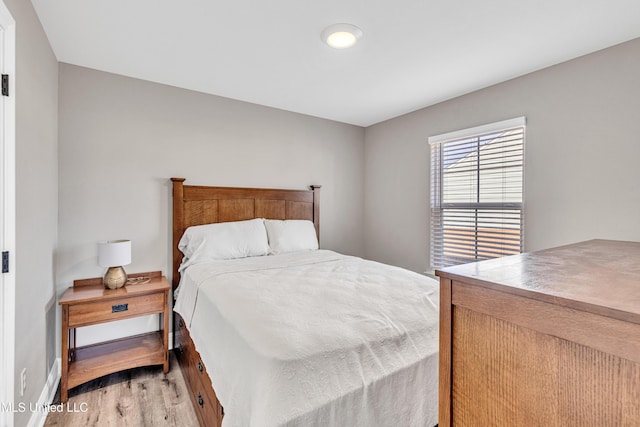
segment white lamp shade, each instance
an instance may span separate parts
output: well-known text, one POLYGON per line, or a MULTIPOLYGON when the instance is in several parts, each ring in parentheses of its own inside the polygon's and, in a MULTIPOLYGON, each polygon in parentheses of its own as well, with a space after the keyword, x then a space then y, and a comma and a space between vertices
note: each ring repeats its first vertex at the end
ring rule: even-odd
POLYGON ((114 267, 127 265, 131 263, 131 240, 113 240, 115 241, 100 242, 98 245, 98 262, 101 267, 114 267))

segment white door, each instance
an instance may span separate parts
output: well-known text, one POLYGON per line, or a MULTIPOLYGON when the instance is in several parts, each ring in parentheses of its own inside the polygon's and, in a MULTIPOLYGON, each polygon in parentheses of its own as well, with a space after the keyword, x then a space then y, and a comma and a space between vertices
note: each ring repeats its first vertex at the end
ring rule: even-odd
POLYGON ((0 95, 0 250, 9 253, 8 272, 0 273, 0 379, 0 405, 3 405, 5 410, 0 410, 0 426, 13 427, 13 413, 6 408, 14 403, 15 311, 15 263, 13 259, 15 252, 15 83, 15 22, 3 1, 0 1, 0 74, 5 74, 9 76, 8 96, 0 95))

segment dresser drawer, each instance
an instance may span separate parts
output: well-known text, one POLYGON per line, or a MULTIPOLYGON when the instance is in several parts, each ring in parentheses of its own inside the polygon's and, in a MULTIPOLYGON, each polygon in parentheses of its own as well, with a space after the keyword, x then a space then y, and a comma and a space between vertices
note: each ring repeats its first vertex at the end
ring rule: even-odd
POLYGON ((211 387, 210 383, 206 385, 198 378, 197 378, 192 388, 193 398, 196 413, 202 425, 206 427, 215 427, 220 425, 223 417, 223 411, 211 387))
POLYGON ((198 380, 202 382, 203 385, 210 383, 210 378, 202 361, 198 352, 194 350, 192 357, 192 361, 194 369, 193 370, 195 376, 198 380))
POLYGON ((100 301, 69 306, 69 327, 75 327, 116 320, 150 314, 161 313, 164 309, 164 293, 156 293, 154 294, 132 297, 126 297, 105 301, 100 301))
POLYGON ((194 352, 188 332, 181 317, 176 313, 174 313, 174 351, 177 359, 182 369, 182 373, 188 383, 191 384, 195 381, 195 374, 192 361, 194 352))
POLYGON ((174 346, 177 358, 179 362, 183 376, 188 384, 194 408, 201 426, 208 427, 219 427, 224 414, 223 409, 219 403, 206 370, 198 352, 196 351, 183 319, 176 313, 174 313, 174 346))

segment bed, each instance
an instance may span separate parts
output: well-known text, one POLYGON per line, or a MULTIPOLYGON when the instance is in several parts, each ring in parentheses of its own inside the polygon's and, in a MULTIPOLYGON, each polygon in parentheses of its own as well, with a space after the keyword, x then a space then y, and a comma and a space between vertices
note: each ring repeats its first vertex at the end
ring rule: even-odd
MULTIPOLYGON (((306 190, 257 189, 184 185, 184 178, 173 178, 173 281, 176 297, 174 305, 174 347, 200 423, 204 426, 374 426, 379 425, 432 426, 437 424, 438 354, 438 320, 439 294, 437 281, 416 273, 318 248, 319 224, 319 185, 306 190), (248 243, 214 248, 201 236, 227 232, 235 227, 258 237, 248 243), (218 251, 236 250, 252 256, 218 257, 218 251), (201 253, 214 254, 213 258, 200 257, 201 253)), ((216 234, 216 242, 224 242, 225 234, 216 234)))

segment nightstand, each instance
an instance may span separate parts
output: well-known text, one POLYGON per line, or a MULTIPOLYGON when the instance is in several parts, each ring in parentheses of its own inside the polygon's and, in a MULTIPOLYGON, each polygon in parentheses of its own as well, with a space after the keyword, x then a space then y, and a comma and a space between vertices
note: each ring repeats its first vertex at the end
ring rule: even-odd
POLYGON ((111 290, 104 287, 101 278, 78 280, 64 294, 59 302, 62 307, 62 344, 61 403, 67 403, 69 389, 102 376, 130 368, 162 364, 164 373, 169 371, 168 348, 169 308, 169 294, 171 287, 167 280, 160 271, 146 273, 132 274, 128 278, 150 277, 150 282, 127 285, 121 288, 111 290), (76 328, 152 314, 161 314, 158 331, 76 348, 76 328))

